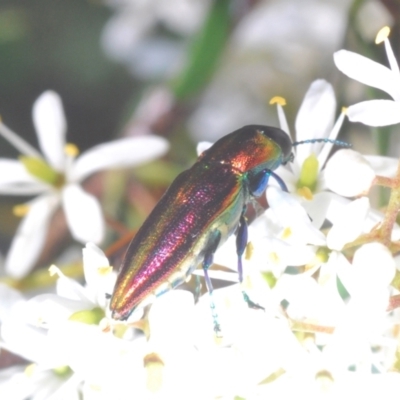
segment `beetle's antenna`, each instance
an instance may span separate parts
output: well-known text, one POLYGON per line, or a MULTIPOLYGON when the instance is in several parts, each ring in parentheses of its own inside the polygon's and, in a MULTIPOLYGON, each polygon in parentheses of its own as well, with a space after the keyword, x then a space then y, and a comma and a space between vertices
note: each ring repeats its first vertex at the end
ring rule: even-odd
POLYGON ((312 139, 301 141, 294 142, 293 141, 292 146, 297 146, 303 144, 322 143, 320 142, 327 143, 331 143, 341 147, 346 147, 348 148, 352 146, 352 145, 346 142, 338 140, 335 140, 327 138, 319 138, 317 139, 312 139))

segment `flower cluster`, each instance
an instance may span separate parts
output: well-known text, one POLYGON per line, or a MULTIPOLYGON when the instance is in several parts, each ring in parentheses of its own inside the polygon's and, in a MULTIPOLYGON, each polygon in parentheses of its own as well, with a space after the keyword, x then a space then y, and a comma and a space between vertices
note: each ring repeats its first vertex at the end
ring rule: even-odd
MULTIPOLYGON (((326 80, 315 80, 306 93, 295 120, 295 142, 308 142, 294 146, 294 160, 274 171, 285 181, 288 193, 275 184, 272 175, 265 195, 269 208, 260 210, 259 203, 252 205, 258 217, 249 225, 249 238, 243 262, 246 277, 239 286, 237 274, 238 263, 234 235, 217 250, 208 276, 223 283, 213 293, 214 315, 210 309, 209 295, 187 290, 170 291, 157 298, 149 308, 141 308, 127 321, 113 321, 107 301, 116 281, 116 272, 99 246, 105 231, 100 202, 80 185, 86 177, 100 170, 136 165, 162 155, 167 149, 166 141, 148 133, 140 137, 121 139, 94 148, 78 156, 76 147, 65 143, 66 125, 59 96, 53 92, 45 92, 33 105, 33 118, 43 155, 1 123, 0 134, 21 152, 20 160, 0 159, 0 194, 38 196, 16 211, 25 212, 6 260, 6 273, 14 277, 23 277, 35 263, 43 246, 54 211, 61 205, 73 238, 86 244, 83 250, 84 284, 69 278, 54 264, 48 272, 58 278, 53 292, 26 295, 0 281, 0 349, 19 356, 22 362, 0 371, 0 397, 18 399, 150 399, 275 398, 363 398, 392 396, 400 386, 399 348, 399 273, 400 227, 395 223, 400 207, 400 170, 397 159, 364 155, 352 149, 342 149, 329 156, 345 118, 373 126, 400 123, 400 74, 385 29, 378 34, 377 43, 384 41, 391 69, 343 49, 335 54, 334 60, 339 69, 352 78, 386 91, 394 100, 371 100, 352 105, 335 118, 337 106, 333 88, 326 80), (390 198, 384 213, 375 208, 368 194, 373 185, 390 188, 390 198), (250 309, 243 300, 243 289, 266 310, 250 309), (221 337, 214 335, 213 316, 221 327, 221 337)), ((281 129, 291 136, 284 110, 285 100, 275 96, 270 102, 276 106, 281 129)), ((202 142, 197 149, 201 154, 211 144, 202 142)))

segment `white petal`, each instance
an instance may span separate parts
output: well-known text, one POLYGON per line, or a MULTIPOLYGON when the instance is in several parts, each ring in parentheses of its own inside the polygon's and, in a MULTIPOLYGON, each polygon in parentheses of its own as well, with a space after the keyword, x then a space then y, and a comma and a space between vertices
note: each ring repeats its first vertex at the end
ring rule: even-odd
POLYGON ((49 222, 54 210, 58 204, 58 199, 53 196, 42 196, 29 203, 30 209, 28 213, 21 222, 11 245, 5 264, 6 271, 12 276, 18 278, 22 277, 28 273, 37 260, 39 256, 43 246, 48 228, 49 222))
POLYGON ((8 317, 12 317, 12 312, 11 314, 12 309, 17 303, 22 302, 26 302, 22 296, 19 292, 12 288, 0 282, 0 321, 4 321, 8 317))
POLYGON ((85 280, 87 284, 86 289, 93 302, 104 308, 105 308, 107 302, 106 293, 112 293, 116 278, 116 274, 110 266, 107 258, 101 250, 97 246, 92 243, 87 243, 85 248, 83 250, 83 259, 85 280))
POLYGON ((109 267, 109 262, 103 251, 93 243, 87 243, 85 248, 83 250, 83 256, 84 270, 86 283, 90 283, 91 278, 93 274, 100 268, 109 267))
POLYGON ((36 100, 33 106, 33 121, 37 134, 40 147, 45 155, 46 158, 54 169, 61 172, 64 168, 64 162, 65 158, 64 153, 66 130, 66 122, 61 99, 59 95, 52 91, 46 91, 36 100))
POLYGON ((340 212, 333 216, 331 221, 333 225, 327 236, 327 244, 329 248, 336 250, 341 250, 345 244, 355 240, 362 232, 363 228, 363 224, 366 218, 370 206, 368 198, 362 197, 342 207, 340 212))
POLYGON ((302 204, 310 218, 312 223, 315 228, 320 229, 325 220, 327 211, 330 205, 333 194, 328 192, 321 192, 315 194, 312 201, 303 200, 302 204))
POLYGON ((399 160, 395 158, 385 157, 384 156, 364 155, 364 157, 368 162, 371 166, 377 176, 378 175, 388 177, 395 177, 399 164, 399 160))
POLYGON ((123 168, 135 166, 152 160, 166 153, 168 149, 168 142, 163 138, 151 135, 146 136, 121 139, 98 145, 82 154, 76 161, 72 168, 69 179, 73 181, 81 180, 93 173, 100 170, 111 168, 123 168))
POLYGON ((340 195, 348 197, 356 196, 366 192, 368 192, 375 177, 375 173, 374 171, 366 159, 359 153, 350 149, 341 149, 334 154, 327 162, 324 172, 324 178, 326 187, 340 195))
POLYGON ((359 285, 368 291, 368 288, 376 290, 380 290, 382 288, 386 289, 394 278, 396 269, 395 261, 391 253, 386 246, 379 243, 370 243, 364 245, 355 252, 353 260, 353 267, 358 270, 359 285))
POLYGON ((166 292, 162 297, 156 299, 150 310, 148 318, 151 332, 151 336, 153 343, 158 342, 160 346, 163 343, 170 342, 182 341, 186 338, 192 337, 190 330, 193 329, 193 323, 190 323, 190 319, 193 318, 194 302, 193 295, 189 291, 183 290, 166 292))
POLYGON ((399 99, 400 90, 397 86, 397 81, 394 73, 388 68, 376 62, 361 55, 345 50, 340 50, 334 54, 334 61, 338 69, 351 78, 369 86, 380 89, 391 95, 392 99, 399 99))
POLYGON ((103 240, 105 230, 104 221, 100 205, 97 199, 93 196, 87 193, 78 185, 68 185, 63 191, 62 199, 68 225, 74 238, 79 241, 86 243, 87 242, 99 243, 103 240))
POLYGON ((351 296, 360 296, 373 298, 375 293, 380 293, 387 289, 395 275, 396 267, 394 258, 388 249, 383 245, 379 243, 370 243, 364 245, 357 250, 354 255, 352 265, 345 265, 338 264, 338 275, 351 296))
POLYGON ((400 101, 398 102, 387 100, 369 100, 352 105, 348 108, 347 113, 350 121, 355 122, 360 122, 366 125, 373 126, 384 126, 396 124, 400 122, 400 101))
MULTIPOLYGON (((297 116, 295 125, 296 129, 296 141, 300 141, 317 138, 327 138, 333 126, 336 107, 336 101, 332 86, 324 80, 316 80, 311 85, 306 94, 297 116)), ((312 152, 317 155, 323 144, 319 143, 309 144, 299 145, 296 149, 296 162, 302 165, 305 159, 312 152)))
POLYGON ((299 244, 306 244, 325 245, 325 237, 319 230, 313 227, 309 217, 304 209, 295 197, 272 186, 269 186, 266 192, 267 200, 271 210, 278 218, 281 224, 285 228, 290 228, 291 233, 295 241, 299 241, 299 244))
POLYGON ((81 301, 65 298, 52 293, 35 296, 26 303, 27 313, 27 322, 35 326, 47 328, 51 325, 65 321, 75 312, 83 310, 87 307, 88 308, 93 307, 93 304, 87 301, 86 303, 81 301))
POLYGON ((9 159, 0 159, 0 193, 5 194, 36 194, 44 191, 48 189, 47 185, 39 181, 29 174, 21 162, 9 159))
POLYGON ((13 182, 22 183, 28 183, 32 182, 33 178, 28 172, 21 162, 15 160, 2 158, 0 161, 0 187, 4 184, 15 183, 13 182))

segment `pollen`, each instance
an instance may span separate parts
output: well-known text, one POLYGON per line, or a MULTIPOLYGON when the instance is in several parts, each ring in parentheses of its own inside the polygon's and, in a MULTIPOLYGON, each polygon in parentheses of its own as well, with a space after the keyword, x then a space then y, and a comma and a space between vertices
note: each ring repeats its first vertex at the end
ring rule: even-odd
POLYGON ((18 217, 23 217, 29 212, 30 208, 30 206, 26 204, 21 204, 14 206, 12 210, 13 214, 18 217))
POLYGON ((296 192, 299 195, 307 200, 312 200, 313 198, 313 194, 311 190, 307 186, 303 186, 303 187, 297 189, 296 192))
POLYGON ((53 264, 53 265, 50 266, 48 270, 51 277, 52 276, 59 275, 59 273, 60 271, 58 267, 53 264))
POLYGON ((248 243, 245 250, 245 257, 243 257, 247 260, 250 260, 253 254, 254 250, 254 245, 250 242, 248 242, 248 243))
POLYGON ((269 255, 269 257, 272 263, 277 264, 278 264, 280 260, 278 254, 275 252, 271 252, 269 255))
POLYGON ((67 143, 64 148, 64 150, 65 154, 72 157, 76 157, 79 153, 79 149, 78 148, 75 144, 71 143, 67 143))
POLYGON ((147 370, 147 380, 146 385, 148 390, 153 393, 156 393, 160 391, 163 383, 163 374, 164 364, 160 357, 156 353, 152 353, 146 355, 143 360, 145 369, 147 370))
POLYGON ((290 227, 287 227, 283 230, 282 235, 282 239, 287 239, 292 235, 292 231, 290 227))
POLYGON ((275 96, 270 100, 269 104, 271 105, 276 104, 283 106, 287 105, 286 104, 286 99, 280 96, 275 96))
POLYGON ((110 274, 112 272, 113 268, 114 267, 109 266, 105 266, 103 267, 99 267, 97 270, 98 274, 101 276, 106 276, 110 274))
POLYGON ((342 107, 341 112, 343 114, 347 115, 347 113, 348 107, 342 107))
POLYGON ((386 39, 387 39, 390 33, 390 29, 388 26, 384 26, 386 27, 381 28, 378 33, 375 40, 375 44, 379 44, 385 40, 386 39))
POLYGON ((24 372, 27 377, 32 377, 35 373, 37 369, 37 365, 33 363, 31 364, 30 364, 25 368, 24 372))

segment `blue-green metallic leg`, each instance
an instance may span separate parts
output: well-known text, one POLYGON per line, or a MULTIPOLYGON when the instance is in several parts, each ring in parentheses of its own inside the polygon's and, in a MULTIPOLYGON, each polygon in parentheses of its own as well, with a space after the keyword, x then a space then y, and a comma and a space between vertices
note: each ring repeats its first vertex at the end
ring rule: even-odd
POLYGON ((203 267, 206 286, 209 293, 210 299, 210 305, 214 326, 214 331, 219 338, 221 330, 218 320, 218 316, 213 298, 213 288, 210 277, 209 278, 208 271, 209 267, 213 264, 213 256, 218 246, 221 236, 220 232, 216 231, 215 235, 209 243, 207 247, 203 263, 203 267))
POLYGON ((249 189, 251 194, 255 197, 260 197, 265 191, 268 185, 269 179, 271 177, 273 177, 283 191, 288 192, 287 186, 283 180, 275 173, 271 170, 267 169, 264 169, 253 175, 249 177, 249 189))
MULTIPOLYGON (((244 209, 240 218, 238 229, 236 236, 236 248, 238 259, 238 275, 240 284, 243 286, 243 270, 242 257, 248 242, 248 234, 247 223, 245 217, 244 218, 245 209, 244 209)), ((250 308, 259 309, 264 309, 263 307, 257 304, 252 301, 244 290, 242 290, 243 298, 250 308)))

